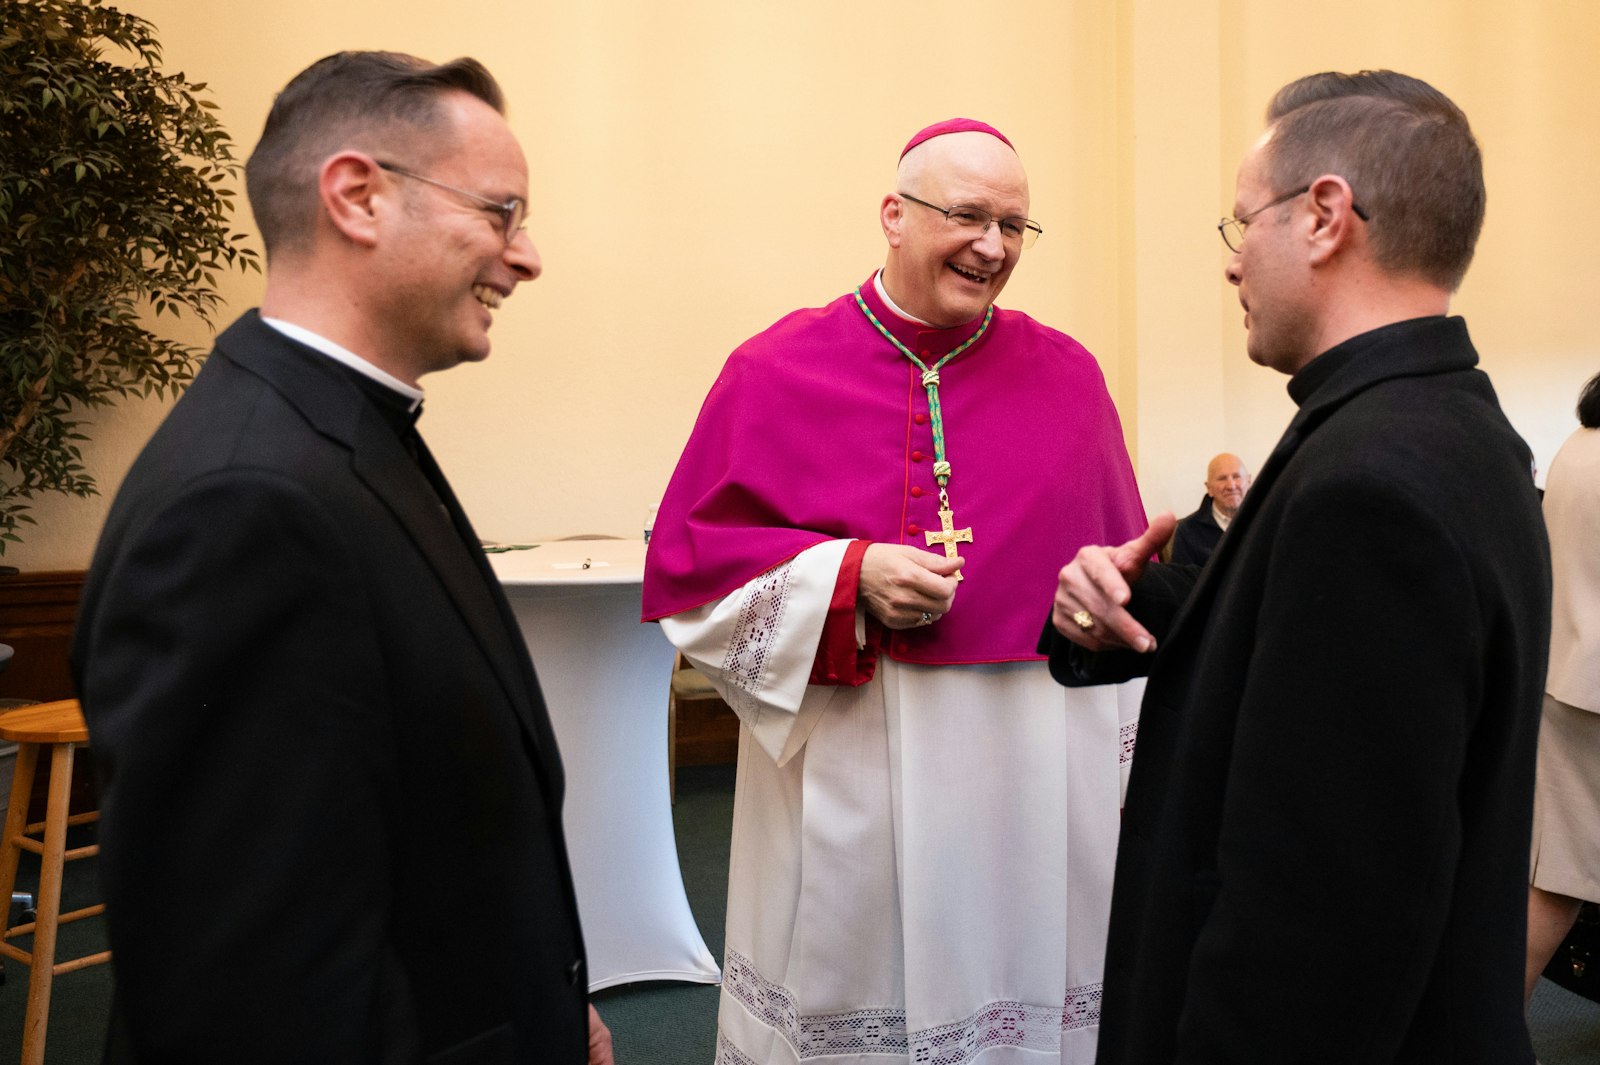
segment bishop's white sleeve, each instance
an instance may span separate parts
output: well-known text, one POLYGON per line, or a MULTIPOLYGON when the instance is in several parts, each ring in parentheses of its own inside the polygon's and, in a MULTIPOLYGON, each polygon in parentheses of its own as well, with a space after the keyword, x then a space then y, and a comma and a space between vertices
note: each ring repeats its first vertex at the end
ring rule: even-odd
POLYGON ((851 540, 834 540, 817 545, 764 573, 722 599, 659 620, 664 634, 700 672, 706 675, 770 757, 781 766, 798 751, 837 688, 808 684, 841 565, 851 540))

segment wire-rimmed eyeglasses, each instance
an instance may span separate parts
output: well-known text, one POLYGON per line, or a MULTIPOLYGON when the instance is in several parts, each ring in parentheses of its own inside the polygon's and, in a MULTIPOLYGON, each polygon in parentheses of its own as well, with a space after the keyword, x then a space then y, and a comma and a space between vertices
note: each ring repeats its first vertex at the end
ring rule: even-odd
POLYGON ((1030 248, 1042 232, 1042 228, 1034 221, 1018 216, 996 218, 988 212, 978 208, 962 205, 942 208, 906 193, 898 192, 901 198, 943 214, 949 222, 961 227, 976 230, 973 240, 986 232, 991 224, 998 223, 1003 241, 1010 243, 1019 243, 1022 249, 1030 248))
POLYGON ((500 217, 502 235, 508 246, 522 229, 526 216, 526 202, 515 196, 502 203, 489 198, 410 170, 389 162, 376 161, 380 169, 429 184, 463 196, 481 205, 484 209, 497 213, 500 217))
MULTIPOLYGON (((1305 185, 1278 197, 1243 215, 1233 218, 1223 218, 1219 223, 1217 228, 1226 246, 1235 254, 1240 252, 1245 230, 1255 217, 1265 211, 1297 197, 1309 191, 1311 185, 1305 185)), ((1364 222, 1370 221, 1369 214, 1352 200, 1352 211, 1364 222)))

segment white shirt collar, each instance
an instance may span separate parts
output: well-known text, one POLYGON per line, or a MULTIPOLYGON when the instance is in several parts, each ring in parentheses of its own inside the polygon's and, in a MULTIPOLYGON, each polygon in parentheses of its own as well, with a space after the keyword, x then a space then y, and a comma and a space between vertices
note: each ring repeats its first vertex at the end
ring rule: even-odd
POLYGON ((261 321, 288 337, 316 350, 408 398, 411 402, 408 409, 414 411, 423 402, 424 392, 399 380, 390 374, 333 341, 302 327, 278 318, 262 316, 261 321))
POLYGON ((932 324, 909 314, 900 308, 892 299, 887 292, 882 281, 883 272, 881 268, 874 276, 874 284, 876 292, 888 307, 892 311, 900 317, 908 321, 931 327, 932 324))
POLYGON ((1213 502, 1212 507, 1213 516, 1219 528, 1225 531, 1231 523, 1232 518, 1226 515, 1213 502))

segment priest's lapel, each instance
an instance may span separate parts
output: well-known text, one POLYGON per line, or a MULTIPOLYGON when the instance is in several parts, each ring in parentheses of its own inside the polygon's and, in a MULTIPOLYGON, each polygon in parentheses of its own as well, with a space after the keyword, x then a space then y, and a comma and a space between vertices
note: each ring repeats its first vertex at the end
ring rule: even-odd
POLYGON ((512 703, 523 728, 543 756, 553 750, 549 727, 540 728, 532 708, 538 692, 530 689, 518 666, 519 654, 510 641, 520 638, 515 628, 507 630, 493 595, 471 553, 479 550, 463 514, 442 475, 431 485, 422 464, 438 471, 424 447, 414 460, 391 428, 371 406, 363 408, 354 435, 352 460, 355 472, 396 516, 436 575, 512 703))
POLYGON ((487 591, 489 603, 498 622, 487 627, 502 637, 495 642, 509 651, 508 667, 514 670, 528 698, 518 705, 525 727, 533 736, 536 748, 545 759, 547 771, 559 794, 564 787, 564 769, 559 758, 556 738, 529 653, 522 641, 521 628, 475 531, 439 466, 419 434, 414 434, 418 463, 425 477, 438 495, 467 549, 468 557, 480 575, 479 587, 487 591), (518 641, 514 646, 508 645, 508 640, 518 641))

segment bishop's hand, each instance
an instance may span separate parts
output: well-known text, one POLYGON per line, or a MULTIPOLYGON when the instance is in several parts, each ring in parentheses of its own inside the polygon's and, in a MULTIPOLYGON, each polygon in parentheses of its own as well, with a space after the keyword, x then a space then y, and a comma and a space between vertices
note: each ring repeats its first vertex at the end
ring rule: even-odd
POLYGON ((1151 558, 1172 536, 1177 521, 1169 511, 1157 516, 1142 535, 1117 547, 1091 545, 1081 548, 1073 560, 1060 571, 1052 613, 1052 625, 1068 640, 1094 652, 1127 649, 1144 652, 1155 650, 1155 638, 1124 609, 1131 597, 1131 584, 1140 577, 1151 558))
POLYGON ((964 563, 961 557, 949 558, 906 545, 874 543, 863 554, 857 595, 868 611, 889 629, 905 629, 933 623, 950 610, 958 584, 955 575, 964 563))

